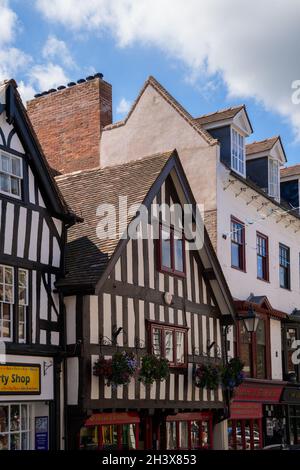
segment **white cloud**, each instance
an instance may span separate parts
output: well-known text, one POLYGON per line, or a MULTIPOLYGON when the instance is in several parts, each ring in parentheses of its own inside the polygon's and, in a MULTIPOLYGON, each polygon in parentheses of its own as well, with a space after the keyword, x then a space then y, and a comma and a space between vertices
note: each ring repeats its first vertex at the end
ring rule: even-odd
POLYGON ((124 115, 128 113, 131 107, 132 103, 124 98, 122 98, 117 106, 116 110, 117 114, 122 115, 124 115))
POLYGON ((0 45, 2 46, 11 42, 15 36, 16 31, 18 26, 18 20, 17 16, 13 10, 9 6, 9 0, 0 0, 0 16, 1 20, 0 37, 0 45))
POLYGON ((38 65, 33 66, 29 73, 29 84, 36 87, 40 91, 44 91, 57 86, 61 85, 65 85, 69 80, 61 66, 54 64, 50 62, 46 64, 38 65))
POLYGON ((67 67, 73 68, 77 66, 76 65, 66 44, 63 40, 59 40, 55 35, 49 35, 47 40, 43 48, 42 53, 43 57, 50 60, 57 59, 67 67))
POLYGON ((75 30, 96 31, 108 29, 115 37, 119 45, 123 47, 136 42, 156 46, 171 56, 184 62, 187 67, 187 73, 194 77, 203 72, 207 73, 208 81, 216 74, 220 75, 227 86, 229 97, 252 97, 264 104, 266 108, 275 111, 291 121, 297 137, 300 141, 300 106, 293 105, 291 101, 291 82, 300 78, 299 55, 299 44, 300 2, 296 0, 289 0, 274 2, 274 0, 253 0, 249 2, 238 0, 190 0, 186 2, 179 0, 151 0, 151 7, 148 0, 88 0, 81 2, 74 0, 36 0, 36 5, 46 18, 59 22, 75 30))

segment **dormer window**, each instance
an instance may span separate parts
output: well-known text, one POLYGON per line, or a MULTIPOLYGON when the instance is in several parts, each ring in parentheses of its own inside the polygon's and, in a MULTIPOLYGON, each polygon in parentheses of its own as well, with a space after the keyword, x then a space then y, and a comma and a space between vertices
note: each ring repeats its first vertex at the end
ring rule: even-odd
POLYGON ((231 130, 231 168, 235 171, 245 177, 245 138, 233 128, 231 130))
POLYGON ((269 186, 268 190, 269 196, 273 197, 277 200, 281 199, 280 198, 279 173, 279 161, 274 159, 269 158, 269 186))
POLYGON ((9 195, 16 198, 21 199, 21 184, 23 175, 22 172, 22 162, 21 158, 11 155, 7 153, 1 152, 0 155, 0 192, 4 194, 9 195))

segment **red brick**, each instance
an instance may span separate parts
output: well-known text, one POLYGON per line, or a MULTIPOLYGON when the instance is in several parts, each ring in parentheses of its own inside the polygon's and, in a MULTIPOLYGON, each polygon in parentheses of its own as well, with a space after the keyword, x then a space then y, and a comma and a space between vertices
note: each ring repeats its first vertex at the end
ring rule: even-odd
POLYGON ((41 145, 51 167, 60 173, 69 173, 74 171, 95 168, 100 166, 100 140, 101 128, 112 123, 112 90, 111 85, 98 77, 94 79, 32 100, 27 103, 27 109, 28 113, 41 145))

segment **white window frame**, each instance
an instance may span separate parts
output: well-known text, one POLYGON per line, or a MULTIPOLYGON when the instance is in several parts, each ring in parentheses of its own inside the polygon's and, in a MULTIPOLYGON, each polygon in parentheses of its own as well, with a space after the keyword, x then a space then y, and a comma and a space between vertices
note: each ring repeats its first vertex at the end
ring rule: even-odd
POLYGON ((0 407, 8 407, 8 430, 5 432, 0 432, 0 436, 8 436, 8 450, 11 450, 11 441, 10 437, 15 434, 19 434, 20 440, 20 450, 29 450, 31 446, 30 444, 31 438, 31 408, 30 404, 26 403, 4 403, 0 402, 0 407), (11 430, 11 408, 14 406, 19 406, 20 425, 20 429, 16 431, 11 430), (22 406, 26 406, 27 410, 27 420, 26 427, 22 429, 22 406), (22 434, 27 434, 27 445, 26 449, 22 449, 22 434))
POLYGON ((231 145, 231 169, 242 176, 245 177, 246 173, 246 165, 245 142, 245 137, 235 129, 236 128, 231 127, 231 141, 230 139, 231 145), (237 149, 236 148, 237 155, 234 155, 234 148, 236 144, 237 149), (234 142, 234 136, 238 137, 235 145, 234 142), (235 161, 237 162, 237 167, 233 166, 235 161), (242 140, 242 144, 241 145, 240 139, 242 140))
POLYGON ((8 337, 4 337, 2 331, 2 321, 0 323, 0 339, 1 341, 12 342, 13 338, 13 308, 15 301, 15 283, 14 268, 11 266, 4 265, 0 265, 0 269, 4 270, 3 271, 3 290, 5 290, 6 283, 5 282, 5 269, 7 269, 11 270, 12 274, 12 298, 11 302, 8 302, 4 300, 0 301, 0 320, 4 320, 3 319, 3 314, 2 305, 5 304, 9 304, 10 306, 10 336, 8 337))
POLYGON ((269 196, 274 198, 277 201, 281 200, 280 199, 280 175, 279 177, 280 169, 280 164, 278 160, 269 157, 268 160, 268 192, 269 196), (277 168, 277 172, 273 171, 272 167, 275 163, 277 168), (275 176, 275 180, 274 182, 273 176, 275 176))
POLYGON ((21 304, 19 295, 20 283, 18 283, 18 310, 19 308, 18 314, 19 314, 20 310, 20 307, 23 307, 23 316, 24 320, 21 322, 19 316, 18 317, 18 339, 19 343, 26 343, 27 337, 26 338, 27 321, 27 317, 28 297, 28 288, 29 284, 28 280, 29 276, 28 274, 28 270, 19 267, 18 272, 18 281, 20 278, 20 273, 21 271, 25 273, 26 278, 25 291, 25 300, 23 304, 22 302, 21 304), (20 332, 19 327, 22 322, 24 326, 24 338, 20 339, 19 330, 20 332))
POLYGON ((14 198, 17 199, 21 200, 22 196, 22 190, 23 170, 23 165, 22 158, 19 157, 15 155, 1 150, 0 153, 0 174, 3 174, 9 176, 10 182, 12 177, 18 179, 19 185, 19 195, 14 194, 10 191, 5 191, 0 189, 0 193, 14 198), (20 164, 20 177, 19 175, 15 175, 14 173, 10 171, 6 171, 2 169, 1 160, 2 154, 10 159, 14 159, 19 160, 20 164))

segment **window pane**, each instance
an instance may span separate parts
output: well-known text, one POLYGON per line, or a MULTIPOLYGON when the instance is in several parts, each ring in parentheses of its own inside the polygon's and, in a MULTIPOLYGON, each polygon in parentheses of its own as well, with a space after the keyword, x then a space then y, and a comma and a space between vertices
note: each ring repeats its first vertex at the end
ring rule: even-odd
POLYGON ((11 164, 12 168, 11 170, 12 174, 16 176, 21 177, 21 160, 16 158, 12 158, 11 160, 11 164))
POLYGON ((103 449, 108 450, 113 450, 118 448, 118 440, 117 425, 112 425, 108 426, 102 426, 103 449))
POLYGON ((209 422, 207 421, 202 421, 202 447, 207 448, 208 448, 210 444, 209 429, 209 422))
POLYGON ((185 271, 184 270, 183 249, 183 239, 181 239, 177 238, 176 234, 174 234, 174 247, 175 253, 174 251, 175 265, 175 270, 181 272, 185 271))
POLYGON ((181 332, 177 331, 176 334, 176 362, 179 364, 184 364, 185 360, 184 343, 184 332, 181 332))
POLYGON ((0 451, 3 450, 9 450, 9 436, 8 434, 2 435, 0 432, 0 451))
POLYGON ((239 268, 241 267, 240 256, 240 250, 239 245, 236 244, 232 242, 231 247, 231 260, 232 266, 239 268))
POLYGON ((257 378, 262 379, 266 378, 266 352, 265 354, 266 347, 263 345, 261 345, 257 344, 257 378))
POLYGON ((177 441, 176 426, 176 422, 167 422, 166 425, 166 436, 167 446, 167 450, 172 450, 177 448, 177 441))
POLYGON ((153 354, 159 357, 161 357, 161 329, 155 328, 153 328, 152 342, 153 354))
POLYGON ((295 372, 296 368, 295 369, 295 364, 293 364, 292 357, 292 355, 295 350, 294 348, 293 350, 293 344, 297 337, 296 334, 296 330, 291 328, 289 328, 286 333, 286 338, 288 353, 288 365, 287 363, 288 369, 288 373, 290 373, 295 372))
POLYGON ((18 405, 11 405, 10 422, 10 431, 19 431, 20 429, 20 406, 18 405))
POLYGON ((122 450, 125 450, 136 449, 136 442, 135 435, 136 425, 134 424, 126 424, 122 426, 122 450))
POLYGON ((11 186, 11 194, 18 196, 20 195, 20 186, 19 179, 17 178, 12 177, 10 178, 11 186))
POLYGON ((8 426, 9 418, 8 416, 9 410, 8 406, 0 406, 0 433, 3 433, 8 432, 8 426))
POLYGON ((161 242, 162 256, 162 266, 170 269, 171 267, 171 247, 170 232, 166 231, 167 230, 162 230, 162 238, 161 242))
POLYGON ((172 362, 174 361, 173 354, 173 331, 165 331, 165 357, 168 361, 172 362))
POLYGON ((9 193, 10 191, 10 177, 7 175, 0 173, 0 190, 4 192, 9 193))
POLYGON ((191 448, 194 449, 200 448, 200 423, 197 421, 192 421, 191 424, 191 448))
POLYGON ((253 435, 254 445, 254 449, 258 449, 260 446, 260 439, 259 426, 257 421, 255 420, 253 424, 253 435))
POLYGON ((10 161, 9 158, 5 155, 1 155, 1 170, 8 173, 9 171, 10 173, 10 163, 9 165, 10 161))
POLYGON ((84 427, 80 429, 80 449, 96 449, 98 446, 98 440, 99 442, 98 435, 98 427, 96 426, 92 426, 90 427, 84 427))
POLYGON ((20 433, 14 433, 10 434, 10 450, 21 450, 21 437, 20 433))
POLYGON ((184 421, 180 421, 182 422, 179 422, 179 426, 180 444, 180 449, 187 449, 188 447, 188 422, 184 421))
POLYGON ((240 358, 241 360, 244 364, 244 370, 245 374, 249 376, 251 373, 251 337, 250 333, 247 332, 244 326, 245 325, 241 325, 240 336, 240 358))

